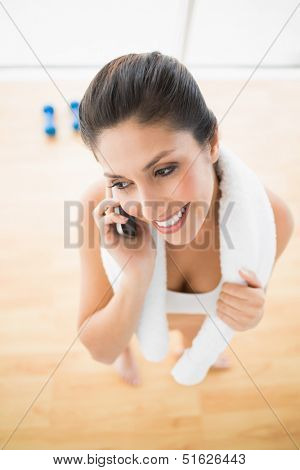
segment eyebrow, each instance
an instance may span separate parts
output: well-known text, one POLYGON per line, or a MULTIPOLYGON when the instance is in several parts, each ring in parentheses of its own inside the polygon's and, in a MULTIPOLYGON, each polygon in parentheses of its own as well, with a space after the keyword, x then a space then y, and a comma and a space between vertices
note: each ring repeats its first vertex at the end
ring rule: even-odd
MULTIPOLYGON (((148 170, 156 163, 162 158, 168 155, 175 150, 177 149, 173 148, 172 149, 166 150, 164 150, 160 152, 149 162, 142 168, 142 172, 146 172, 148 170)), ((104 171, 104 176, 106 176, 112 178, 122 178, 125 176, 112 174, 105 172, 104 171)))

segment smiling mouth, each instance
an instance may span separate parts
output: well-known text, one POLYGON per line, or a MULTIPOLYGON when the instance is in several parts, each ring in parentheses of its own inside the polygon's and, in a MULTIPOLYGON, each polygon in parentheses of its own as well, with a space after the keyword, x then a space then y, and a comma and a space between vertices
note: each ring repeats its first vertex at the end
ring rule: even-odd
POLYGON ((154 221, 152 222, 153 224, 160 232, 165 233, 169 233, 177 231, 183 224, 186 218, 187 213, 190 205, 190 202, 184 206, 176 213, 171 217, 169 219, 162 221, 154 221))

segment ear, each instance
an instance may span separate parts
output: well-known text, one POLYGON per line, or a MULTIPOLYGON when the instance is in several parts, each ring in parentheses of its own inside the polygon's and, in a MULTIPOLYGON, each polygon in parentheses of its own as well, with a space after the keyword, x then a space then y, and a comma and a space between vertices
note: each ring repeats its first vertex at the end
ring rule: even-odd
POLYGON ((210 154, 211 152, 211 158, 212 164, 216 163, 219 157, 219 131, 218 126, 217 126, 213 135, 210 141, 211 149, 210 154))

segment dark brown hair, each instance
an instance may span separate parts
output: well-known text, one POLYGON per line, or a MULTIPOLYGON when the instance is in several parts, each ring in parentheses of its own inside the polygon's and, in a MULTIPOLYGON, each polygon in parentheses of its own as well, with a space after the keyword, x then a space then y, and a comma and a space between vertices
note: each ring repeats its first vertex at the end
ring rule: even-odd
POLYGON ((184 130, 189 130, 201 146, 205 146, 213 136, 217 126, 217 120, 214 114, 207 106, 197 83, 187 68, 174 57, 162 54, 158 51, 147 53, 129 54, 118 57, 103 66, 90 83, 79 105, 79 119, 81 136, 84 142, 93 152, 97 148, 95 142, 104 129, 113 127, 121 122, 133 117, 140 126, 158 124, 175 131, 184 130))

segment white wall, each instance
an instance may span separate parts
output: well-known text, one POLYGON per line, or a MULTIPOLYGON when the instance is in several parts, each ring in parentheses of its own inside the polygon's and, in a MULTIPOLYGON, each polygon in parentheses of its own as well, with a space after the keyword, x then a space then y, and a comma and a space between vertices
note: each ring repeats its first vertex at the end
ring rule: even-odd
MULTIPOLYGON (((5 72, 6 67, 35 67, 41 71, 40 60, 45 67, 90 67, 98 68, 111 59, 123 54, 156 50, 172 55, 183 61, 190 69, 201 67, 220 67, 224 69, 234 67, 255 67, 262 57, 298 3, 296 0, 141 0, 39 0, 2 0, 7 12, 0 6, 0 71, 5 72)), ((260 67, 262 70, 265 66, 282 67, 300 67, 300 7, 272 47, 260 67)))
MULTIPOLYGON (((253 66, 258 63, 299 2, 295 0, 214 0, 201 0, 195 2, 194 12, 190 29, 186 58, 186 62, 191 65, 248 66, 253 66)), ((298 9, 280 35, 265 58, 262 65, 275 66, 300 66, 300 7, 298 9)))
MULTIPOLYGON (((143 52, 157 49, 167 51, 176 56, 180 53, 187 0, 153 0, 149 1, 137 0, 41 0, 4 0, 4 4, 13 19, 42 62, 46 65, 99 65, 117 56, 131 52, 143 52)), ((17 64, 36 65, 37 60, 9 18, 0 7, 0 65, 13 65, 17 64)))

